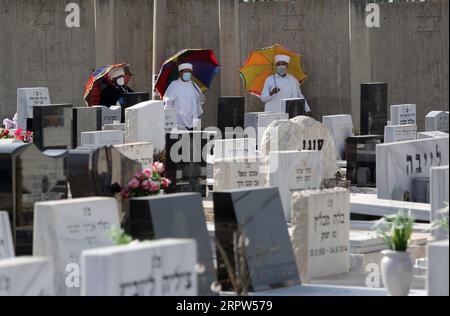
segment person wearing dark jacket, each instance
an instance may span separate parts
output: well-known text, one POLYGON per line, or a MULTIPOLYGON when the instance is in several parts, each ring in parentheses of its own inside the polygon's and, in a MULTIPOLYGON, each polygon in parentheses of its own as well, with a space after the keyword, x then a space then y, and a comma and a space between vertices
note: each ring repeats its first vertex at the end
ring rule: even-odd
POLYGON ((102 91, 101 95, 100 104, 104 106, 109 107, 119 105, 123 106, 123 102, 121 99, 124 94, 128 93, 133 92, 126 84, 125 76, 125 72, 123 68, 117 68, 110 71, 104 79, 104 83, 106 86, 102 91))

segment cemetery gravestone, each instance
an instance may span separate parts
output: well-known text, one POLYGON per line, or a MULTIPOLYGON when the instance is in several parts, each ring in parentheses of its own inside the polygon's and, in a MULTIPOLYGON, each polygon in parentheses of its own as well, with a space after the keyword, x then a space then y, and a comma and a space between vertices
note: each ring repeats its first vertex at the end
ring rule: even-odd
POLYGON ((108 131, 109 130, 124 131, 124 133, 126 129, 126 125, 121 123, 116 123, 114 124, 107 124, 103 126, 103 130, 108 131))
MULTIPOLYGON (((251 190, 235 190, 219 192, 214 192, 213 197, 214 201, 215 229, 217 241, 222 247, 231 265, 235 267, 235 256, 244 262, 242 268, 247 267, 249 276, 249 291, 261 291, 273 288, 286 287, 299 284, 300 280, 284 216, 283 209, 278 189, 274 188, 260 188, 251 190), (234 250, 234 235, 238 232, 242 233, 245 240, 245 249, 238 248, 238 253, 246 253, 242 259, 234 250)), ((218 271, 219 281, 222 285, 222 289, 226 291, 232 289, 224 258, 221 251, 217 251, 218 271)))
POLYGON ((72 144, 74 149, 81 146, 81 135, 83 132, 102 131, 102 109, 99 107, 84 107, 82 108, 73 108, 73 135, 72 144))
POLYGON ((244 129, 245 121, 245 97, 219 97, 218 112, 218 129, 221 131, 223 139, 234 138, 235 136, 242 137, 239 133, 243 133, 244 129), (240 129, 240 131, 235 132, 234 129, 240 129), (229 130, 227 133, 227 129, 229 130))
POLYGON ((191 193, 186 193, 154 198, 136 198, 130 200, 130 207, 128 233, 136 239, 143 240, 148 240, 170 238, 182 238, 195 239, 197 243, 198 263, 205 267, 206 272, 198 276, 199 295, 212 295, 211 286, 216 280, 211 245, 201 198, 199 194, 191 193))
POLYGON ((307 189, 319 189, 322 183, 321 154, 319 151, 288 151, 284 152, 271 152, 269 158, 269 186, 279 188, 286 221, 291 223, 291 199, 294 192, 307 189))
POLYGON ((449 158, 448 154, 449 148, 449 142, 448 138, 437 138, 431 139, 379 145, 376 148, 376 157, 377 165, 382 165, 384 168, 377 168, 377 178, 378 198, 381 199, 407 201, 415 201, 418 196, 414 196, 414 179, 430 176, 430 168, 449 164, 449 158))
POLYGON ((120 101, 121 101, 122 121, 122 123, 127 123, 125 122, 126 114, 125 116, 126 109, 132 107, 141 103, 143 103, 147 102, 151 100, 150 95, 149 93, 145 92, 131 92, 133 93, 128 93, 124 94, 120 101))
POLYGON ((290 116, 286 113, 266 113, 258 116, 257 129, 257 143, 258 149, 261 148, 261 145, 263 137, 267 129, 273 122, 278 121, 288 121, 290 116))
POLYGON ((197 255, 196 243, 192 240, 169 240, 164 240, 149 242, 128 246, 120 246, 82 251, 81 266, 83 278, 82 285, 82 296, 197 296, 197 277, 196 273, 197 255), (123 267, 134 267, 131 269, 123 267))
POLYGON ((428 258, 427 281, 427 291, 429 296, 449 296, 449 241, 448 239, 444 241, 434 242, 428 244, 428 258))
POLYGON ((125 133, 122 131, 96 131, 92 132, 83 132, 81 135, 81 147, 102 146, 107 146, 120 145, 124 143, 124 139, 125 133))
POLYGON ((377 160, 376 153, 376 146, 383 143, 383 136, 356 136, 347 138, 347 179, 350 180, 352 185, 356 185, 362 187, 376 187, 376 164, 377 160))
POLYGON ((114 124, 117 122, 122 122, 124 119, 124 115, 122 115, 122 108, 119 106, 113 106, 109 108, 104 106, 94 106, 93 108, 101 109, 102 126, 104 126, 108 124, 114 124))
POLYGON ((384 143, 390 143, 406 141, 415 140, 417 139, 417 125, 394 125, 390 126, 386 126, 385 129, 384 139, 384 143))
POLYGON ((72 149, 72 111, 73 109, 71 104, 56 104, 52 105, 33 106, 33 122, 34 142, 39 149, 43 151, 49 149, 72 149))
POLYGON ((349 191, 342 188, 336 188, 328 190, 303 191, 294 193, 292 206, 293 214, 293 229, 292 242, 297 261, 298 268, 303 282, 307 283, 313 279, 328 276, 340 274, 349 272, 350 268, 349 238, 350 224, 350 200, 349 191))
POLYGON ((287 113, 289 117, 290 120, 299 116, 305 116, 305 99, 293 98, 290 99, 285 99, 281 100, 280 105, 280 110, 275 112, 283 113, 287 113))
POLYGON ((33 255, 48 257, 55 263, 56 295, 61 296, 76 296, 80 294, 80 287, 67 287, 66 279, 75 266, 80 264, 80 255, 83 250, 111 246, 112 242, 108 235, 111 227, 120 227, 116 200, 112 198, 98 198, 76 199, 63 201, 43 202, 35 203, 35 217, 33 255))
POLYGON ((17 127, 27 131, 33 131, 33 107, 40 105, 50 104, 49 92, 48 88, 17 88, 17 110, 18 118, 17 127))
POLYGON ((160 151, 164 149, 165 145, 165 125, 164 102, 160 101, 148 101, 136 105, 126 109, 126 130, 125 143, 152 142, 155 150, 160 151))
POLYGON ((445 137, 443 138, 449 137, 449 134, 447 133, 442 132, 438 131, 434 131, 430 132, 419 132, 417 136, 417 139, 420 140, 434 138, 440 138, 445 137))
POLYGON ((404 104, 402 105, 395 105, 391 106, 391 125, 416 125, 416 105, 414 104, 404 104))
POLYGON ((430 132, 438 131, 446 133, 450 132, 449 131, 449 127, 448 118, 449 114, 448 112, 440 111, 431 111, 425 118, 425 131, 430 132))
POLYGON ((15 243, 16 256, 31 255, 32 249, 32 233, 34 210, 34 203, 42 201, 59 200, 67 198, 68 194, 66 163, 66 153, 59 156, 48 156, 44 154, 33 144, 19 144, 1 145, 0 148, 0 198, 0 209, 4 210, 8 213, 11 220, 12 232, 15 243))
POLYGON ((9 215, 7 212, 1 211, 0 212, 0 260, 8 258, 15 257, 13 242, 11 231, 11 227, 9 219, 9 215))
POLYGON ((166 191, 168 193, 177 193, 190 192, 199 193, 206 198, 207 190, 207 186, 206 182, 207 172, 206 154, 204 151, 207 142, 205 138, 205 133, 201 132, 176 131, 166 135, 166 177, 173 182, 166 191))
POLYGON ((324 125, 309 117, 300 116, 289 121, 276 121, 271 124, 266 131, 263 137, 261 150, 265 156, 269 155, 271 151, 305 151, 316 150, 321 151, 322 165, 322 179, 334 178, 338 169, 337 164, 337 156, 335 143, 330 131, 324 125))
POLYGON ((388 118, 388 83, 367 83, 361 85, 361 135, 384 135, 384 128, 387 124, 388 118))
POLYGON ((216 140, 214 143, 214 154, 215 160, 228 159, 233 159, 249 157, 253 157, 257 155, 256 146, 256 140, 251 138, 237 138, 239 139, 216 140))
POLYGON ((170 133, 173 129, 177 127, 177 116, 176 109, 169 108, 165 108, 164 110, 165 120, 165 131, 166 133, 170 133))
POLYGON ((133 143, 121 145, 116 145, 113 147, 123 155, 132 160, 138 161, 142 165, 142 169, 151 169, 153 164, 153 145, 148 142, 146 143, 133 143))
POLYGON ((333 136, 336 145, 337 155, 337 160, 346 160, 346 142, 347 138, 353 136, 353 123, 351 115, 335 115, 333 116, 324 116, 322 120, 324 125, 329 129, 333 136))
POLYGON ((54 273, 54 268, 52 262, 46 258, 28 257, 22 257, 20 258, 13 258, 0 260, 0 297, 5 296, 28 296, 32 297, 39 296, 52 296, 55 294, 54 273))
POLYGON ((226 159, 221 159, 215 160, 214 169, 214 192, 241 188, 258 187, 264 186, 265 182, 263 170, 263 163, 260 157, 255 156, 251 157, 247 156, 246 158, 226 159))
POLYGON ((249 129, 254 129, 256 132, 258 125, 258 119, 259 115, 263 114, 267 114, 270 112, 247 112, 249 113, 245 113, 245 122, 244 126, 246 130, 249 129))
MULTIPOLYGON (((430 192, 431 196, 430 198, 431 202, 431 223, 437 220, 441 220, 443 216, 446 216, 448 220, 448 214, 440 214, 440 210, 444 209, 448 205, 449 201, 449 166, 435 167, 431 168, 431 180, 430 178, 431 188, 430 192)), ((440 228, 440 229, 432 231, 432 235, 441 240, 447 238, 448 240, 448 229, 446 232, 444 228, 440 228)))

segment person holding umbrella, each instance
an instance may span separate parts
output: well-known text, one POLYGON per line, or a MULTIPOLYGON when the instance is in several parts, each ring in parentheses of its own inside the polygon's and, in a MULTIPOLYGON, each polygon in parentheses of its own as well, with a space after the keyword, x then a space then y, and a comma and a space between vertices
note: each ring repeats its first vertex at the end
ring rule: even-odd
POLYGON ((106 83, 107 87, 102 91, 100 100, 100 104, 109 107, 117 105, 122 102, 120 100, 124 94, 131 92, 128 88, 126 84, 125 73, 125 68, 115 68, 110 71, 105 78, 106 83))
POLYGON ((179 75, 179 79, 171 82, 163 98, 166 104, 166 108, 175 108, 177 113, 177 126, 181 128, 192 129, 196 126, 196 122, 204 112, 202 107, 205 102, 205 96, 199 87, 192 81, 193 65, 189 63, 184 63, 178 66, 179 75))
POLYGON ((261 97, 261 101, 265 103, 265 112, 274 112, 280 103, 282 99, 296 98, 305 99, 305 112, 308 116, 312 115, 310 107, 303 94, 298 80, 293 76, 288 73, 288 69, 291 58, 286 55, 275 55, 276 70, 276 74, 267 78, 265 82, 261 97))

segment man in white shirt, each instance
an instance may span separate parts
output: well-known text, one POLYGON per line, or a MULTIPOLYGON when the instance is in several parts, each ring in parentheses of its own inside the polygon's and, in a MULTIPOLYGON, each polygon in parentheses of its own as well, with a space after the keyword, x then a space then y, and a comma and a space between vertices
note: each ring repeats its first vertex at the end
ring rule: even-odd
POLYGON ((275 55, 276 69, 277 73, 274 75, 267 78, 261 96, 261 101, 265 103, 265 112, 277 112, 282 99, 299 98, 305 100, 305 112, 308 116, 312 115, 309 105, 301 90, 299 81, 287 72, 291 57, 284 55, 275 55))
POLYGON ((177 127, 182 128, 191 129, 195 128, 199 121, 199 119, 203 113, 202 107, 205 101, 205 97, 201 90, 192 80, 193 65, 188 63, 180 64, 178 68, 180 74, 180 78, 172 82, 169 86, 164 96, 164 99, 166 108, 175 108, 177 113, 177 127))

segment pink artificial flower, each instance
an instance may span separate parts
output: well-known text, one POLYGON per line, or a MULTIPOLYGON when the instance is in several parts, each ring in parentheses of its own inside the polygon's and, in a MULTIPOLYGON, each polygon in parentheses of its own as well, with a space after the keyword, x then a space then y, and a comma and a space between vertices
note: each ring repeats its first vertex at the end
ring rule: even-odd
POLYGON ((28 132, 27 130, 26 135, 31 137, 33 134, 33 132, 29 131, 28 132))
POLYGON ((143 191, 147 191, 151 189, 151 182, 148 180, 144 180, 141 184, 141 188, 143 191))
POLYGON ((152 174, 152 171, 150 169, 146 169, 142 171, 143 178, 144 177, 146 178, 143 180, 146 180, 150 178, 151 178, 152 174))
POLYGON ((162 180, 162 184, 163 188, 167 189, 171 184, 172 183, 169 179, 165 178, 163 179, 162 180))
POLYGON ((122 190, 121 195, 124 199, 128 199, 130 198, 130 194, 128 190, 122 190))
POLYGON ((22 128, 18 128, 20 129, 17 129, 14 135, 17 137, 18 137, 23 133, 23 129, 22 128))
POLYGON ((128 189, 130 190, 134 190, 139 188, 140 186, 140 181, 135 178, 133 178, 128 184, 128 189))
POLYGON ((151 181, 151 191, 154 192, 158 192, 161 188, 161 183, 156 181, 151 181))
POLYGON ((23 142, 25 141, 25 136, 21 135, 23 136, 19 136, 18 139, 23 142))
POLYGON ((26 141, 29 143, 32 143, 33 142, 33 138, 32 137, 28 137, 26 141))
POLYGON ((158 173, 161 174, 165 172, 165 167, 163 163, 159 162, 155 162, 153 165, 153 170, 158 173))

